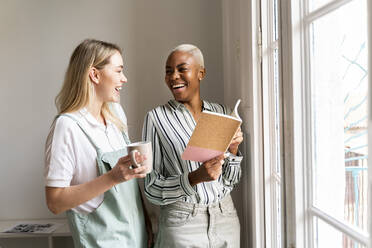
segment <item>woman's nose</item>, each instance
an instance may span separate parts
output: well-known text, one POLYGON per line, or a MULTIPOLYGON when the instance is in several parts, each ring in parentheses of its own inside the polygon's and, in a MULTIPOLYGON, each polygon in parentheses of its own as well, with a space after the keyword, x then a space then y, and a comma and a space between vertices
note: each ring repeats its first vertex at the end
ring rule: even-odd
POLYGON ((122 75, 121 81, 122 83, 126 83, 127 81, 127 79, 125 75, 124 74, 123 72, 122 75))
POLYGON ((171 74, 171 79, 174 80, 175 80, 179 78, 179 73, 176 71, 171 74))

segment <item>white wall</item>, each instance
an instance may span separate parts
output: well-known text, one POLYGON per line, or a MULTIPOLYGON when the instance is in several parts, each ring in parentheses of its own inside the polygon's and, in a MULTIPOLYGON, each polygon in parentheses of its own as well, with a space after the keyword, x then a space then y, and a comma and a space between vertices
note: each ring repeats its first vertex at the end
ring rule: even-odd
MULTIPOLYGON (((140 98, 139 102, 138 113, 130 113, 131 120, 133 124, 142 124, 145 113, 157 105, 166 103, 171 97, 171 93, 167 88, 164 81, 165 69, 165 61, 170 50, 176 46, 183 43, 192 43, 199 47, 203 53, 207 70, 206 79, 201 82, 202 96, 213 101, 223 102, 222 46, 222 33, 221 2, 213 0, 204 1, 196 0, 189 1, 173 0, 152 1, 142 0, 137 0, 134 20, 136 32, 134 49, 136 53, 135 66, 135 75, 130 75, 129 82, 136 85, 136 95, 140 98)), ((142 127, 132 127, 132 137, 140 137, 140 131, 142 127)), ((129 114, 129 107, 125 108, 129 114)))
MULTIPOLYGON (((2 0, 0 11, 0 53, 2 58, 0 62, 1 73, 0 108, 2 119, 0 126, 1 131, 0 148, 2 163, 0 177, 0 219, 52 217, 45 205, 43 183, 43 153, 45 139, 52 120, 57 111, 54 105, 54 99, 60 88, 70 55, 75 46, 86 37, 92 37, 117 42, 129 51, 129 47, 134 44, 134 37, 130 36, 134 28, 131 22, 134 14, 134 1, 112 1, 111 5, 104 4, 100 1, 94 1, 88 5, 89 1, 68 1, 49 1, 45 0, 31 1, 12 0, 6 1, 2 0), (102 9, 106 13, 103 19, 102 9)), ((128 52, 128 74, 135 74, 134 52, 128 52)), ((128 99, 134 106, 134 99, 128 99)), ((133 86, 127 90, 132 91, 133 86)))
POLYGON ((43 159, 44 143, 52 120, 56 113, 54 99, 60 89, 69 58, 76 45, 85 38, 96 38, 116 43, 123 48, 124 54, 125 72, 128 78, 128 83, 124 88, 122 95, 122 105, 127 113, 132 140, 140 139, 143 119, 146 112, 157 105, 165 103, 171 96, 163 81, 165 59, 169 50, 180 43, 192 43, 200 47, 204 53, 207 70, 207 77, 202 83, 202 95, 209 100, 223 102, 222 45, 221 1, 211 0, 190 0, 186 1, 174 0, 149 1, 143 0, 112 0, 108 1, 88 0, 51 1, 47 0, 0 0, 0 86, 0 155, 1 159, 0 188, 0 219, 45 218, 54 217, 47 209, 45 204, 43 178, 43 159))

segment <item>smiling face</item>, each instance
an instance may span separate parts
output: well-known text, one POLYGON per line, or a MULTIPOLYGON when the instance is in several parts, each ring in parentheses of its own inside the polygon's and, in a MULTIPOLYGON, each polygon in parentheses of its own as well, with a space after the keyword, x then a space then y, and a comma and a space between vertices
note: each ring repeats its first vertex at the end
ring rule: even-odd
POLYGON ((166 66, 165 81, 167 85, 171 91, 175 99, 176 100, 183 103, 187 103, 191 102, 195 99, 200 99, 200 82, 204 77, 205 69, 200 66, 195 59, 192 54, 186 52, 180 51, 175 51, 170 54, 166 62, 166 66))
POLYGON ((95 83, 95 90, 97 98, 102 102, 120 102, 120 91, 122 87, 123 83, 127 83, 127 79, 123 72, 123 60, 121 55, 118 51, 110 57, 110 62, 101 69, 95 71, 91 77, 95 83))

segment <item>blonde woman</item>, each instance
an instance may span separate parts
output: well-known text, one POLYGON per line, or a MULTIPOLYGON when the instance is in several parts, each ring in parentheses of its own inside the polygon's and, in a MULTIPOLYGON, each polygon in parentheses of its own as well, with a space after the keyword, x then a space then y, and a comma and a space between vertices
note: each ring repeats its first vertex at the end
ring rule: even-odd
MULTIPOLYGON (((125 148, 130 141, 126 132, 125 115, 118 103, 120 99, 120 91, 127 80, 123 72, 123 62, 121 50, 118 46, 110 43, 96 40, 85 40, 76 47, 70 59, 62 88, 56 99, 56 103, 59 113, 52 125, 46 143, 45 160, 46 201, 51 212, 58 214, 66 211, 74 241, 76 247, 122 247, 141 248, 150 246, 152 237, 151 226, 143 205, 136 178, 144 178, 147 172, 145 167, 132 168, 131 160, 125 148)), ((147 158, 140 155, 135 158, 140 162, 147 158)))

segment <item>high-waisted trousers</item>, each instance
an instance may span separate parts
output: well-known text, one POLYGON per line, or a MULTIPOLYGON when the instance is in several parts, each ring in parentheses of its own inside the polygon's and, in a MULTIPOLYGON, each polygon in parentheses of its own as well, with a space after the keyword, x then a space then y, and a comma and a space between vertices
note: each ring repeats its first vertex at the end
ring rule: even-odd
POLYGON ((220 202, 207 205, 182 202, 178 202, 161 207, 159 221, 159 227, 156 239, 155 248, 240 248, 240 225, 236 210, 230 195, 226 195, 220 202))

